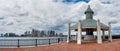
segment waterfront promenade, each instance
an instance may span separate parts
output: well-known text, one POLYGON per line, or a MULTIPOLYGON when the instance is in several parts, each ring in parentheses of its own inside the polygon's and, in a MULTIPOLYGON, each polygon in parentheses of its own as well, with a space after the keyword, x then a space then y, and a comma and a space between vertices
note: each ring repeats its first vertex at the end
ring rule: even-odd
POLYGON ((0 51, 120 51, 120 39, 115 39, 111 42, 105 41, 101 44, 97 44, 96 42, 86 43, 82 43, 84 44, 79 45, 75 42, 68 43, 64 42, 58 43, 60 44, 55 44, 49 45, 39 46, 35 47, 35 46, 30 47, 26 47, 14 48, 0 48, 0 51))

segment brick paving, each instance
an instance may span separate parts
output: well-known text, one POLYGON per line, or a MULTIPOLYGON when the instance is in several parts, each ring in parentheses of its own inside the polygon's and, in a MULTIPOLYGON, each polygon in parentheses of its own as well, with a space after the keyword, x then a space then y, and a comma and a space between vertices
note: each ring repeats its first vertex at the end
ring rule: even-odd
POLYGON ((0 51, 120 51, 120 39, 115 39, 117 40, 113 40, 113 42, 104 41, 102 44, 98 44, 95 42, 88 43, 84 43, 81 45, 79 45, 75 42, 68 43, 64 42, 57 44, 43 46, 31 47, 27 47, 13 48, 0 48, 0 51))

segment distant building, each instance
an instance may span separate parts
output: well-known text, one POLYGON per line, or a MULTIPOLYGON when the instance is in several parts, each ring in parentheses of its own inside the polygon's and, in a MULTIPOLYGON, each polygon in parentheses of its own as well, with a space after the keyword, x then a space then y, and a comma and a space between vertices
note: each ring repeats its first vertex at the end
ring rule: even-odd
POLYGON ((59 36, 62 37, 63 37, 63 33, 60 33, 59 36))
POLYGON ((9 33, 9 37, 16 37, 16 34, 14 33, 9 33))
POLYGON ((50 37, 59 36, 57 35, 59 34, 54 31, 53 30, 49 31, 40 30, 32 29, 30 36, 33 37, 50 37))
POLYGON ((14 33, 6 33, 3 35, 2 33, 2 38, 3 36, 6 37, 15 37, 19 36, 14 33))
POLYGON ((9 37, 8 33, 6 33, 5 32, 4 37, 9 37))
POLYGON ((1 33, 1 37, 4 37, 3 33, 1 33))

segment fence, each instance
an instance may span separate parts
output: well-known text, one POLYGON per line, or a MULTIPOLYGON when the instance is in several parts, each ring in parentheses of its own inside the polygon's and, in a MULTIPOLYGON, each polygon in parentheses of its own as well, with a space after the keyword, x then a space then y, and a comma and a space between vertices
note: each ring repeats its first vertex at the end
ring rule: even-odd
POLYGON ((18 47, 29 46, 33 46, 44 45, 48 45, 56 43, 60 43, 61 42, 66 41, 66 38, 46 38, 44 39, 0 39, 0 47, 16 47, 20 48, 18 47))

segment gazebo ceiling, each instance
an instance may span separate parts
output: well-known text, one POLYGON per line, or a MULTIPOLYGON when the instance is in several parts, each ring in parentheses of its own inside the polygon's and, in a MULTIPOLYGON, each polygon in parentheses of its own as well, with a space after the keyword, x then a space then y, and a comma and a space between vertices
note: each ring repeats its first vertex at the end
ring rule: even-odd
MULTIPOLYGON (((90 29, 92 31, 97 31, 97 28, 82 28, 82 32, 86 32, 87 31, 90 29)), ((102 29, 100 30, 108 31, 108 29, 102 29)), ((73 29, 76 31, 78 31, 78 29, 73 29)))

